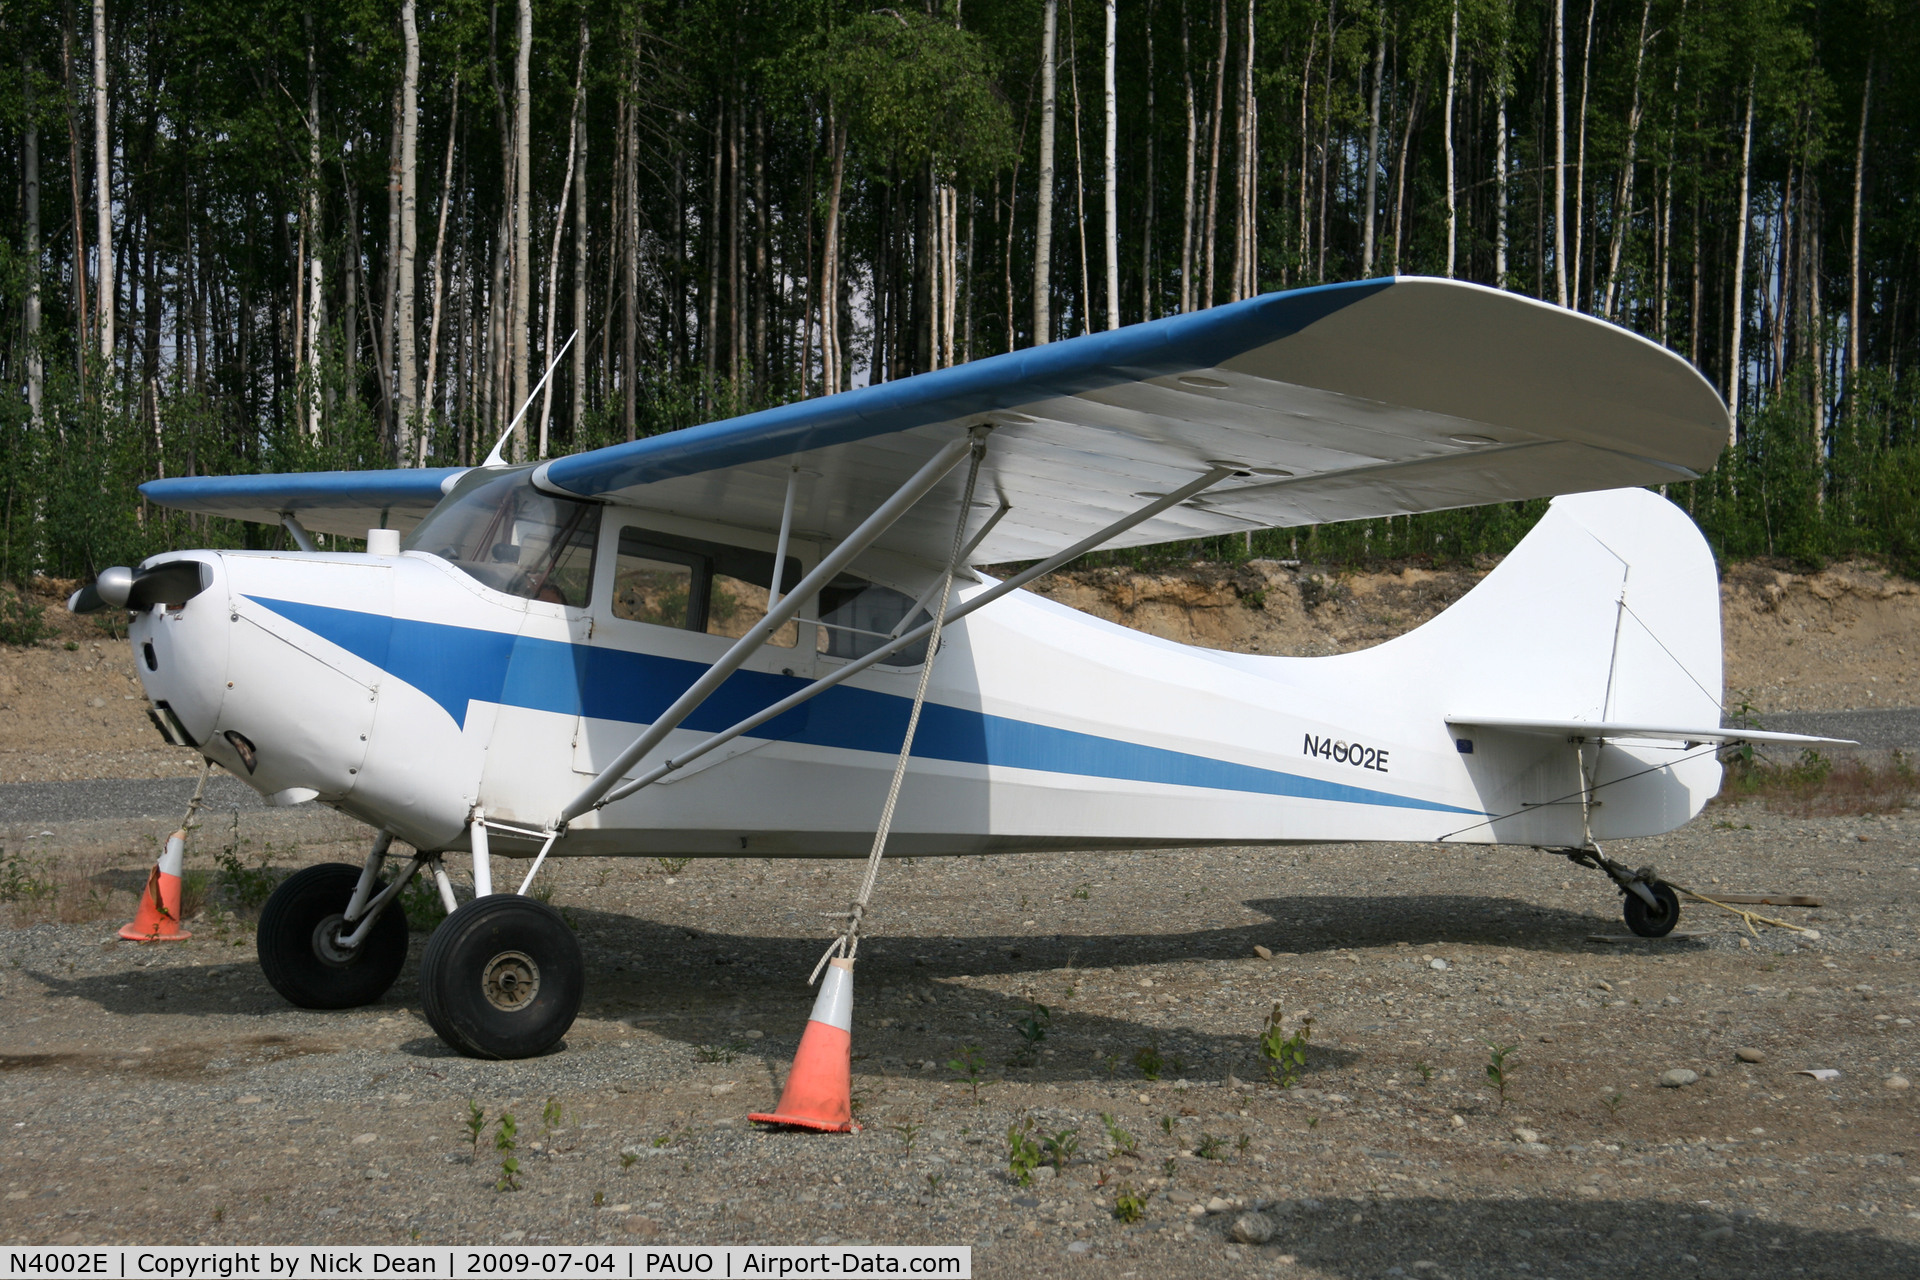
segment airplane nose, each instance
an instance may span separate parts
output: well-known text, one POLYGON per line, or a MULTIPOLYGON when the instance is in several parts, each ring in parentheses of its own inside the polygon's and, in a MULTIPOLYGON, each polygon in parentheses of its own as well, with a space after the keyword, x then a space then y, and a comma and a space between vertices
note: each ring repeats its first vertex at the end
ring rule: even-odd
POLYGON ((213 585, 214 575, 211 565, 199 560, 174 560, 138 571, 122 566, 114 566, 102 571, 94 582, 75 592, 66 603, 69 611, 76 614, 94 613, 109 608, 124 607, 137 612, 160 605, 179 609, 213 585))
POLYGON ((133 612, 129 635, 136 658, 135 668, 151 701, 162 736, 179 745, 202 748, 213 735, 226 688, 229 640, 225 590, 215 589, 221 578, 218 553, 172 559, 142 570, 106 570, 68 605, 77 613, 115 607, 109 596, 125 592, 119 604, 133 612), (90 591, 99 601, 79 599, 90 591))

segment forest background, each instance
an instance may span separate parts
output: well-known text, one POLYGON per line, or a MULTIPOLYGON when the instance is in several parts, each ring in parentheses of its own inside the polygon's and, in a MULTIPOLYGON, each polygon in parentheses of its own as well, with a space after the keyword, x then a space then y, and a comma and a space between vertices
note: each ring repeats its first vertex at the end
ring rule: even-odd
MULTIPOLYGON (((444 0, 345 0, 13 0, 0 11, 0 371, 0 578, 79 577, 177 545, 279 545, 281 530, 175 514, 144 503, 135 486, 154 476, 475 463, 573 333, 577 336, 511 439, 513 458, 561 454, 1273 290, 1398 273, 1456 276, 1556 302, 1627 326, 1695 362, 1736 411, 1735 438, 1711 474, 1670 488, 1725 559, 1863 556, 1920 569, 1920 47, 1912 9, 1882 0, 937 0, 873 9, 839 0, 444 0)), ((1461 558, 1508 549, 1545 505, 1528 503, 1216 539, 1116 557, 1461 558)))

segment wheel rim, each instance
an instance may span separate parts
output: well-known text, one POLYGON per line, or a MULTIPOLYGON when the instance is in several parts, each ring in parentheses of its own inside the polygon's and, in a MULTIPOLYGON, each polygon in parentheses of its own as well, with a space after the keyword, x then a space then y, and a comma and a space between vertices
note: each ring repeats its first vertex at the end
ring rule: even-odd
POLYGON ((312 937, 313 953, 323 962, 334 967, 348 967, 358 955, 357 949, 351 950, 340 945, 345 922, 344 914, 336 913, 324 918, 315 926, 312 937))
POLYGON ((504 1012, 516 1012, 534 1003, 539 991, 540 973, 538 965, 531 957, 520 951, 505 951, 494 956, 483 969, 481 980, 482 991, 489 1004, 504 1012))

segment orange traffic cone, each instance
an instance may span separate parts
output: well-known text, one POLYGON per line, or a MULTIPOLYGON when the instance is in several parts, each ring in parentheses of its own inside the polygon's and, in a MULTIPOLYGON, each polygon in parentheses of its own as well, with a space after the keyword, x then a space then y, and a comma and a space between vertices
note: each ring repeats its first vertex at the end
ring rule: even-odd
POLYGON ((749 1114, 749 1120, 802 1127, 827 1132, 857 1132, 851 1113, 851 1070, 852 960, 834 957, 829 964, 776 1112, 749 1114))
POLYGON ((121 938, 139 942, 185 940, 192 936, 180 923, 181 892, 185 831, 177 831, 169 837, 162 855, 149 875, 135 919, 118 931, 121 938))

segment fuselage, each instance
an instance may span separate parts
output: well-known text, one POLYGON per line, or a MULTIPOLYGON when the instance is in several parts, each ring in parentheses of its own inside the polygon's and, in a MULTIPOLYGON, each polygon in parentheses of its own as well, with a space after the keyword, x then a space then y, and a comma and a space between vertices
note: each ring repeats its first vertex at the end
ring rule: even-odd
MULTIPOLYGON (((317 799, 426 850, 465 848, 473 814, 538 831, 714 661, 767 603, 751 565, 772 562, 773 536, 692 518, 606 506, 573 538, 579 553, 535 589, 517 547, 486 567, 425 550, 418 535, 400 555, 180 552, 211 566, 212 584, 180 608, 157 606, 136 616, 131 635, 142 680, 203 753, 279 804, 317 799)), ((1019 591, 946 629, 888 849, 896 856, 1206 844, 1400 840, 1563 844, 1668 829, 1696 813, 1719 776, 1673 767, 1620 783, 1606 808, 1579 810, 1576 753, 1559 743, 1460 739, 1446 721, 1471 672, 1410 635, 1368 653, 1307 660, 1230 654, 1158 640, 1019 591)), ((572 821, 552 855, 851 856, 866 854, 908 719, 922 654, 871 669, 626 799, 572 821)), ((936 571, 874 553, 753 656, 634 773, 832 672, 925 605, 936 571)), ((1611 781, 1673 756, 1613 749, 1600 765, 1611 781)), ((790 587, 822 549, 796 539, 782 585, 790 587)), ((496 833, 496 852, 530 853, 537 845, 496 833)), ((985 590, 991 580, 963 575, 955 598, 985 590)))

